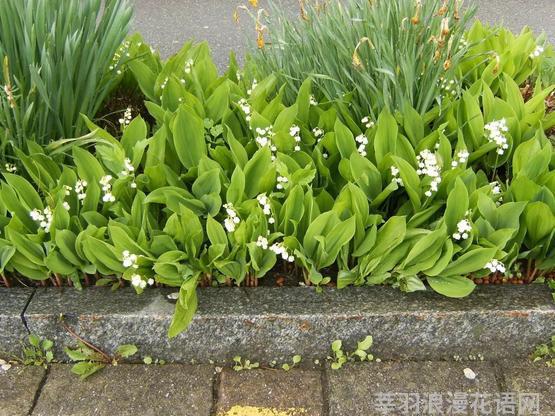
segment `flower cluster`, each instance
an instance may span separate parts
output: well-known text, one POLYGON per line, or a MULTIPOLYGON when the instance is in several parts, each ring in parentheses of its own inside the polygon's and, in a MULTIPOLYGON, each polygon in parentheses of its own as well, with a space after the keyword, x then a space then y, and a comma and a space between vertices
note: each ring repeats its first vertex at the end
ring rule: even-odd
POLYGON ((470 154, 469 153, 466 149, 462 149, 457 152, 456 157, 452 160, 451 165, 453 169, 457 167, 459 165, 465 164, 467 161, 470 154))
POLYGON ((399 173, 400 173, 399 169, 395 166, 392 165, 390 168, 391 173, 392 177, 392 182, 394 182, 398 184, 399 186, 403 187, 404 185, 402 178, 399 177, 399 173))
POLYGON ((432 152, 427 149, 425 149, 416 156, 418 165, 417 174, 420 176, 427 176, 431 178, 430 188, 425 192, 426 197, 431 197, 433 192, 438 192, 438 187, 441 182, 441 172, 440 168, 436 154, 432 152))
MULTIPOLYGON (((125 158, 124 163, 124 167, 120 174, 123 177, 130 176, 128 175, 133 175, 135 169, 129 158, 125 158)), ((132 188, 136 187, 136 185, 134 181, 133 181, 131 185, 132 188)))
POLYGON ((367 156, 366 147, 368 143, 368 138, 363 134, 359 134, 355 139, 355 140, 359 145, 357 149, 358 153, 365 158, 366 154, 367 156))
POLYGON ((370 128, 374 126, 375 124, 370 118, 369 116, 365 116, 365 117, 361 119, 361 121, 365 126, 366 128, 370 128))
POLYGON ((15 164, 7 163, 5 165, 5 170, 9 173, 13 173, 17 172, 17 168, 15 164))
POLYGON ((271 217, 267 220, 270 224, 274 224, 276 219, 271 216, 272 215, 270 201, 266 194, 261 194, 257 196, 257 200, 262 208, 265 215, 271 217))
POLYGON ((493 259, 483 267, 488 269, 493 273, 497 272, 504 273, 505 273, 506 269, 505 265, 497 259, 493 259))
POLYGON ((52 224, 53 217, 52 210, 47 206, 44 210, 34 209, 30 212, 30 216, 33 220, 39 224, 39 227, 43 229, 47 233, 49 232, 52 224))
POLYGON ((135 287, 142 289, 146 288, 147 284, 150 286, 154 285, 154 279, 150 278, 149 279, 145 281, 142 277, 141 275, 134 273, 136 274, 131 275, 131 284, 135 287))
POLYGON ((277 151, 277 147, 272 143, 272 137, 276 135, 273 131, 272 126, 269 126, 265 128, 256 128, 256 132, 257 136, 255 138, 256 143, 262 147, 266 147, 265 146, 269 147, 272 153, 271 159, 274 160, 276 159, 275 152, 277 151))
POLYGON ((104 175, 99 181, 99 182, 102 186, 102 190, 104 191, 103 199, 102 197, 103 202, 115 202, 115 197, 112 193, 111 191, 112 187, 111 184, 112 176, 110 175, 104 175))
POLYGON ((247 122, 250 122, 251 118, 251 107, 248 103, 246 99, 243 98, 239 100, 238 104, 245 115, 245 118, 247 122))
POLYGON ((469 42, 463 37, 462 37, 459 42, 458 49, 460 50, 465 49, 469 47, 469 42))
POLYGON ((295 151, 299 151, 301 150, 300 145, 301 140, 300 133, 300 127, 296 125, 292 125, 294 126, 291 126, 289 132, 290 136, 294 138, 295 143, 295 147, 294 149, 295 151))
POLYGON ((224 225, 227 231, 230 232, 234 232, 236 228, 236 227, 240 222, 241 221, 236 211, 231 203, 227 203, 222 206, 226 209, 227 217, 224 221, 224 225))
POLYGON ((538 58, 544 51, 544 47, 540 45, 537 45, 533 52, 530 54, 530 58, 535 59, 533 58, 538 58))
POLYGON ((505 150, 508 149, 507 139, 505 135, 509 130, 505 118, 493 121, 485 125, 484 128, 487 132, 487 137, 489 142, 494 142, 497 146, 497 154, 503 155, 505 150))
MULTIPOLYGON (((312 132, 317 141, 316 142, 317 144, 321 142, 323 139, 325 134, 324 130, 319 127, 316 127, 312 129, 312 132)), ((323 158, 326 159, 328 158, 328 154, 324 151, 322 154, 323 158)))
POLYGON ((494 197, 496 197, 496 205, 499 206, 503 202, 502 191, 501 187, 497 181, 495 181, 490 183, 491 190, 494 197))
POLYGON ((316 99, 314 95, 310 95, 309 100, 310 105, 315 106, 319 105, 318 104, 318 101, 316 99))
POLYGON ((256 244, 257 246, 262 248, 263 249, 268 249, 268 245, 269 243, 267 238, 263 236, 259 236, 256 242, 256 244))
POLYGON ((282 259, 287 261, 290 262, 294 262, 295 260, 294 256, 288 252, 286 247, 281 243, 274 243, 269 249, 277 255, 282 257, 282 259))
POLYGON ((169 79, 167 76, 162 83, 160 88, 163 90, 164 89, 165 89, 169 80, 169 79))
POLYGON ((470 223, 467 219, 463 219, 457 223, 457 232, 453 233, 452 237, 456 240, 465 240, 469 238, 469 234, 472 229, 472 227, 470 223))
POLYGON ((454 80, 453 79, 449 80, 445 78, 441 77, 438 81, 442 95, 442 97, 449 95, 449 94, 453 96, 457 96, 460 88, 459 84, 454 80))
POLYGON ((126 127, 131 123, 132 117, 132 108, 128 106, 124 112, 123 117, 118 120, 120 125, 124 127, 126 127))
POLYGON ((135 254, 129 252, 131 251, 125 250, 122 253, 122 263, 124 267, 129 268, 138 269, 139 267, 138 262, 137 264, 138 258, 139 257, 135 254))
POLYGON ((185 63, 184 67, 184 71, 187 75, 188 74, 191 72, 192 68, 193 64, 194 66, 194 61, 192 59, 188 59, 185 63))
MULTIPOLYGON (((117 74, 119 75, 123 72, 119 69, 119 64, 122 57, 124 54, 126 57, 130 57, 130 55, 128 51, 131 44, 129 41, 124 41, 122 44, 114 54, 111 65, 109 66, 109 70, 111 71, 115 69, 116 69, 117 74)), ((138 43, 137 46, 141 46, 141 43, 138 43)))
POLYGON ((322 139, 325 133, 324 130, 318 127, 316 127, 312 129, 312 132, 314 136, 317 140, 317 142, 320 142, 322 139))
POLYGON ((257 87, 258 83, 256 79, 253 79, 253 81, 251 85, 251 88, 247 90, 247 94, 250 96, 255 88, 257 87))
POLYGON ((283 176, 278 176, 277 178, 277 182, 276 189, 281 190, 283 190, 288 182, 288 178, 283 176))
MULTIPOLYGON (((86 180, 77 180, 74 187, 74 190, 77 195, 78 200, 83 201, 86 196, 86 192, 85 188, 89 185, 88 184, 86 180)), ((69 191, 66 187, 66 195, 69 195, 69 191)))

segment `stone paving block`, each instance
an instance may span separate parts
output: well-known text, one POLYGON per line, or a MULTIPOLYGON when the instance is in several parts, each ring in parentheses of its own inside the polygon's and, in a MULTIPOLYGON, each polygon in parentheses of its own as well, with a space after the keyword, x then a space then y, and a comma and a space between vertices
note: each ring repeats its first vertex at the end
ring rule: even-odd
POLYGON ((327 370, 329 401, 329 416, 411 415, 450 414, 486 415, 487 407, 491 405, 499 392, 499 386, 493 365, 483 362, 382 362, 378 363, 351 364, 339 370, 327 370), (474 380, 467 379, 463 371, 467 366, 477 374, 474 380), (461 413, 456 413, 448 408, 452 404, 456 405, 459 398, 461 402, 461 413), (434 412, 431 409, 441 409, 434 412))
POLYGON ((544 362, 533 363, 529 361, 509 361, 507 360, 500 363, 499 367, 504 379, 503 391, 516 393, 518 404, 524 409, 528 405, 533 406, 533 402, 539 405, 539 413, 534 413, 530 412, 530 414, 539 414, 543 416, 555 415, 555 368, 546 366, 544 362))
POLYGON ((46 371, 43 367, 18 367, 14 366, 7 371, 0 370, 0 416, 27 416, 32 407, 36 393, 39 388, 46 371))
POLYGON ((214 369, 208 366, 166 365, 119 365, 115 367, 107 367, 83 382, 70 371, 70 365, 58 365, 52 366, 32 415, 37 416, 68 415, 75 416, 190 416, 209 416, 213 401, 213 389, 214 369))
POLYGON ((33 292, 33 289, 21 288, 13 288, 9 289, 3 288, 0 291, 0 358, 3 354, 15 354, 19 355, 21 348, 21 341, 28 333, 22 320, 21 316, 28 301, 33 292))
POLYGON ((222 372, 218 390, 218 398, 216 408, 216 416, 253 416, 257 415, 278 416, 323 416, 323 404, 320 371, 293 369, 289 371, 267 369, 261 370, 251 370, 237 372, 228 368, 222 372))

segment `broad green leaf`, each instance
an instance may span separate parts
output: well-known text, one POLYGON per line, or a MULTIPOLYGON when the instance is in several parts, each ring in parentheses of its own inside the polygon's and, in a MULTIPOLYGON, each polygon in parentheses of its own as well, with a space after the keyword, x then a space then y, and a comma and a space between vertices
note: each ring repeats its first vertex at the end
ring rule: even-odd
POLYGON ((184 166, 188 169, 197 166, 203 156, 207 154, 204 132, 204 123, 202 119, 194 114, 192 110, 183 104, 178 110, 172 126, 172 132, 174 141, 174 145, 179 159, 184 166))
POLYGON ((448 276, 467 276, 471 273, 483 269, 488 262, 493 259, 497 251, 497 248, 476 248, 465 253, 443 270, 443 275, 448 276))
POLYGON ((455 185, 448 195, 446 208, 444 216, 448 234, 452 234, 456 231, 458 222, 465 219, 469 204, 468 191, 463 181, 458 176, 455 181, 455 185))
POLYGON ((374 141, 374 148, 377 166, 381 166, 381 163, 387 154, 394 154, 396 153, 398 134, 398 123, 388 109, 384 109, 380 114, 377 121, 377 129, 374 141))
POLYGON ((434 277, 428 276, 427 281, 433 290, 445 296, 456 298, 460 298, 468 296, 475 288, 475 284, 471 279, 461 276, 444 276, 434 277))
POLYGON ((179 298, 176 304, 174 315, 168 331, 169 338, 173 338, 186 329, 192 320, 197 308, 198 301, 196 292, 197 282, 197 278, 190 278, 182 284, 179 293, 179 298))

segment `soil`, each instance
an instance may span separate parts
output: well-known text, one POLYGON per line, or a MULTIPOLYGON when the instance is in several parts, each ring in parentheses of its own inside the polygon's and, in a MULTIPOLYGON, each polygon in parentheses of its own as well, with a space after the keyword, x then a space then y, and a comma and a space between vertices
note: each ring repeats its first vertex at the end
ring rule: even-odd
MULTIPOLYGON (((476 285, 495 285, 508 284, 521 285, 534 283, 539 278, 555 281, 555 270, 543 272, 534 267, 534 262, 522 261, 518 265, 518 271, 514 271, 508 276, 498 273, 480 277, 474 276, 468 276, 476 285)), ((296 287, 307 284, 304 280, 301 270, 288 263, 279 263, 262 279, 248 278, 243 281, 240 286, 247 287, 296 287)), ((0 279, 0 287, 70 287, 74 285, 71 279, 58 276, 54 276, 42 281, 31 280, 15 274, 8 274, 0 279)), ((101 285, 120 287, 130 286, 129 282, 113 276, 85 275, 81 283, 83 287, 101 285)), ((222 284, 217 282, 213 279, 206 277, 199 282, 199 287, 222 286, 234 286, 233 280, 229 279, 222 284)), ((331 280, 325 287, 337 287, 337 269, 330 268, 322 271, 323 276, 330 276, 331 280)), ((157 283, 156 287, 165 287, 157 283)))
POLYGON ((133 118, 139 115, 144 119, 147 125, 151 126, 155 125, 155 121, 148 111, 144 103, 145 98, 141 91, 136 88, 126 87, 122 86, 117 89, 111 94, 102 107, 97 116, 96 123, 115 137, 121 136, 121 126, 119 121, 123 116, 127 108, 131 108, 131 114, 133 118))

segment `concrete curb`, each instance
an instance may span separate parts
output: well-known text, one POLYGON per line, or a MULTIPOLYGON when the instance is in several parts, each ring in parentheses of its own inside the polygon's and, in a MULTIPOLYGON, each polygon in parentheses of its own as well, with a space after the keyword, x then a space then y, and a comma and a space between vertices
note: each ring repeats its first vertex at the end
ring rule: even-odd
MULTIPOLYGON (((174 305, 166 297, 168 290, 149 290, 139 296, 127 289, 114 292, 103 288, 91 288, 81 292, 71 289, 37 289, 23 315, 30 332, 54 340, 58 359, 64 358, 63 347, 75 343, 58 321, 62 313, 66 322, 79 335, 104 350, 112 352, 121 344, 132 343, 138 345, 142 354, 169 361, 225 362, 238 355, 262 362, 289 360, 293 354, 300 354, 307 360, 326 358, 333 340, 342 339, 347 351, 368 334, 374 337, 373 355, 385 359, 437 360, 481 354, 488 359, 526 357, 538 343, 546 342, 555 331, 555 307, 549 289, 543 285, 479 287, 469 298, 452 300, 430 292, 406 294, 387 287, 350 288, 343 290, 327 289, 318 294, 311 288, 199 289, 199 309, 189 329, 170 341, 165 334, 172 318, 174 305)), ((10 340, 21 336, 23 327, 8 324, 22 311, 16 309, 10 320, 2 320, 0 333, 9 335, 0 337, 0 351, 10 344, 10 340)), ((9 300, 22 294, 12 290, 0 290, 0 312, 19 303, 9 300)))
POLYGON ((0 354, 14 355, 13 354, 19 355, 21 351, 21 341, 28 333, 22 315, 33 295, 35 289, 19 288, 11 289, 0 289, 0 354))

